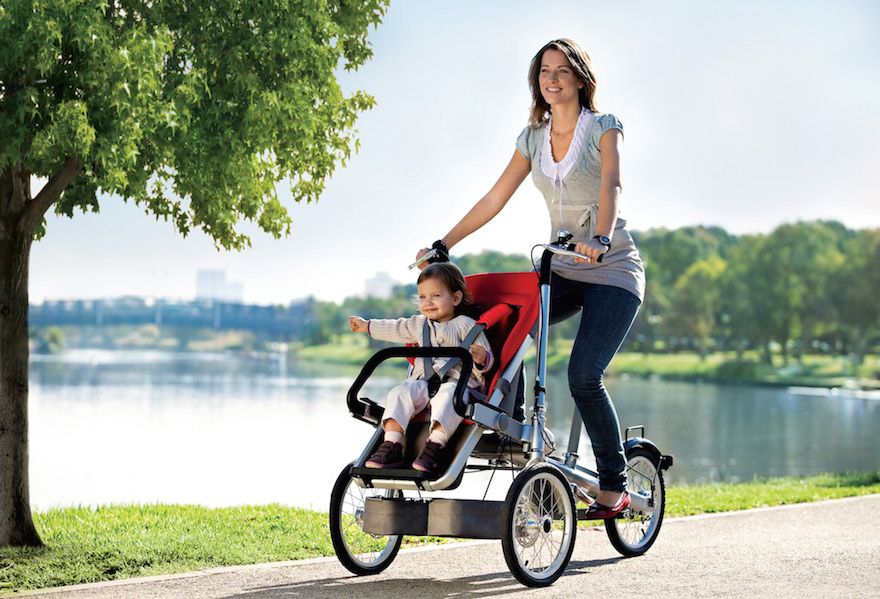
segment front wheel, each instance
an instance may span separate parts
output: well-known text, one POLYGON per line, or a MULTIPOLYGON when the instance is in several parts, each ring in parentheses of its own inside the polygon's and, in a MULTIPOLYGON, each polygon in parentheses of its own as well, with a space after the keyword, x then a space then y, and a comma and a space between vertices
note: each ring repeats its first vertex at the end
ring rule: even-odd
POLYGON ((401 491, 374 489, 362 487, 352 478, 350 472, 352 463, 343 469, 334 485, 331 495, 329 523, 332 543, 338 558, 344 567, 356 575, 366 575, 377 574, 389 566, 396 556, 403 540, 403 535, 378 536, 367 533, 362 530, 366 498, 375 497, 386 497, 403 496, 401 491))
POLYGON ((658 535, 665 511, 665 487, 663 473, 658 467, 657 458, 650 452, 637 446, 627 453, 627 469, 628 491, 632 494, 639 494, 648 498, 648 509, 641 511, 631 506, 616 518, 605 520, 605 528, 610 541, 616 550, 624 556, 629 557, 643 554, 651 547, 658 535))
POLYGON ((560 471, 550 464, 539 464, 523 470, 513 482, 508 492, 502 511, 502 547, 507 565, 517 580, 526 586, 541 587, 550 585, 562 574, 569 561, 575 545, 577 517, 574 500, 568 483, 560 471))

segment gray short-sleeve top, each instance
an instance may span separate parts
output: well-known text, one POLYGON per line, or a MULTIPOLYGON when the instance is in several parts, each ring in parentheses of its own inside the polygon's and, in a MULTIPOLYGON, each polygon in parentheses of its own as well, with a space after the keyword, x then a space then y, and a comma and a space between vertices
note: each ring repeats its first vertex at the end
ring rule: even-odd
MULTIPOLYGON (((600 160, 599 141, 604 133, 611 129, 624 130, 621 123, 613 114, 596 114, 585 110, 580 119, 589 119, 577 126, 583 129, 580 138, 576 133, 568 151, 576 153, 562 159, 569 163, 564 171, 548 174, 542 166, 542 151, 546 145, 545 163, 549 154, 549 126, 545 124, 536 128, 528 126, 520 133, 516 143, 517 150, 530 161, 533 182, 545 198, 551 221, 551 240, 555 239, 557 230, 565 229, 574 234, 573 241, 582 242, 594 237, 598 211, 600 180, 600 160)), ((568 279, 623 288, 643 300, 645 287, 644 268, 637 248, 623 218, 618 216, 612 238, 611 246, 601 263, 575 263, 573 259, 562 256, 553 256, 553 272, 568 279)))

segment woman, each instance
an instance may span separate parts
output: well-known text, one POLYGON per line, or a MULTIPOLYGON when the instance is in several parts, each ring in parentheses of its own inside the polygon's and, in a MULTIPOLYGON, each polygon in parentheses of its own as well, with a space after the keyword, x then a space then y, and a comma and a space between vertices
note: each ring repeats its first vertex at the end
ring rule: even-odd
MULTIPOLYGON (((551 219, 551 240, 561 228, 574 233, 575 251, 585 256, 580 260, 554 256, 551 286, 551 323, 561 320, 583 309, 569 364, 569 385, 592 443, 600 481, 600 493, 589 509, 589 518, 601 519, 615 516, 629 505, 626 483, 625 459, 616 412, 603 383, 603 373, 622 343, 633 322, 644 295, 644 270, 638 251, 622 219, 618 217, 618 201, 621 190, 618 146, 622 136, 622 124, 611 114, 599 114, 594 104, 596 81, 588 54, 570 39, 549 41, 533 58, 528 76, 533 100, 529 124, 518 137, 514 154, 495 186, 434 246, 446 251, 498 215, 529 172, 545 198, 551 219)), ((417 255, 417 260, 429 250, 421 249, 417 255)))

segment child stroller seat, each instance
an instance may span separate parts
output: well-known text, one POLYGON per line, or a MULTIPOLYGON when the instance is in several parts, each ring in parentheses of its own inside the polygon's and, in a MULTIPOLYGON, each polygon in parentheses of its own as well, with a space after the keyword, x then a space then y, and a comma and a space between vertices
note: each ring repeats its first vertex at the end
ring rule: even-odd
MULTIPOLYGON (((445 451, 445 464, 434 477, 412 469, 376 469, 363 467, 365 462, 381 443, 384 433, 379 425, 371 441, 352 469, 351 474, 360 478, 369 486, 378 481, 398 481, 405 483, 399 488, 419 488, 428 490, 453 489, 460 483, 468 457, 479 443, 478 457, 494 456, 498 454, 499 443, 488 438, 499 439, 494 433, 482 434, 485 430, 467 417, 474 404, 482 404, 509 416, 514 413, 523 357, 531 341, 529 335, 539 315, 539 298, 536 272, 518 273, 490 273, 467 276, 466 280, 475 304, 487 307, 476 321, 484 326, 496 363, 487 375, 487 392, 483 394, 473 390, 466 390, 456 409, 465 416, 465 420, 451 437, 445 451)), ((414 418, 407 430, 406 459, 411 463, 423 446, 427 438, 429 417, 414 418)), ((374 414, 375 424, 381 424, 381 414, 374 414)))

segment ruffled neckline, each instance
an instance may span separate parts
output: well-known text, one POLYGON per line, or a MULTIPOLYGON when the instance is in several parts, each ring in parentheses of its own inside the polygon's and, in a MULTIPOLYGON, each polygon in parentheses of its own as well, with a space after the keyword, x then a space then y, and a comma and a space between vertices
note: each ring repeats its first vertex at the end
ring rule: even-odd
POLYGON ((540 160, 541 171, 551 180, 560 180, 566 177, 577 161, 586 138, 586 132, 593 115, 588 109, 582 107, 576 125, 573 137, 566 154, 560 162, 556 162, 553 158, 551 140, 552 114, 545 127, 544 140, 540 160))

